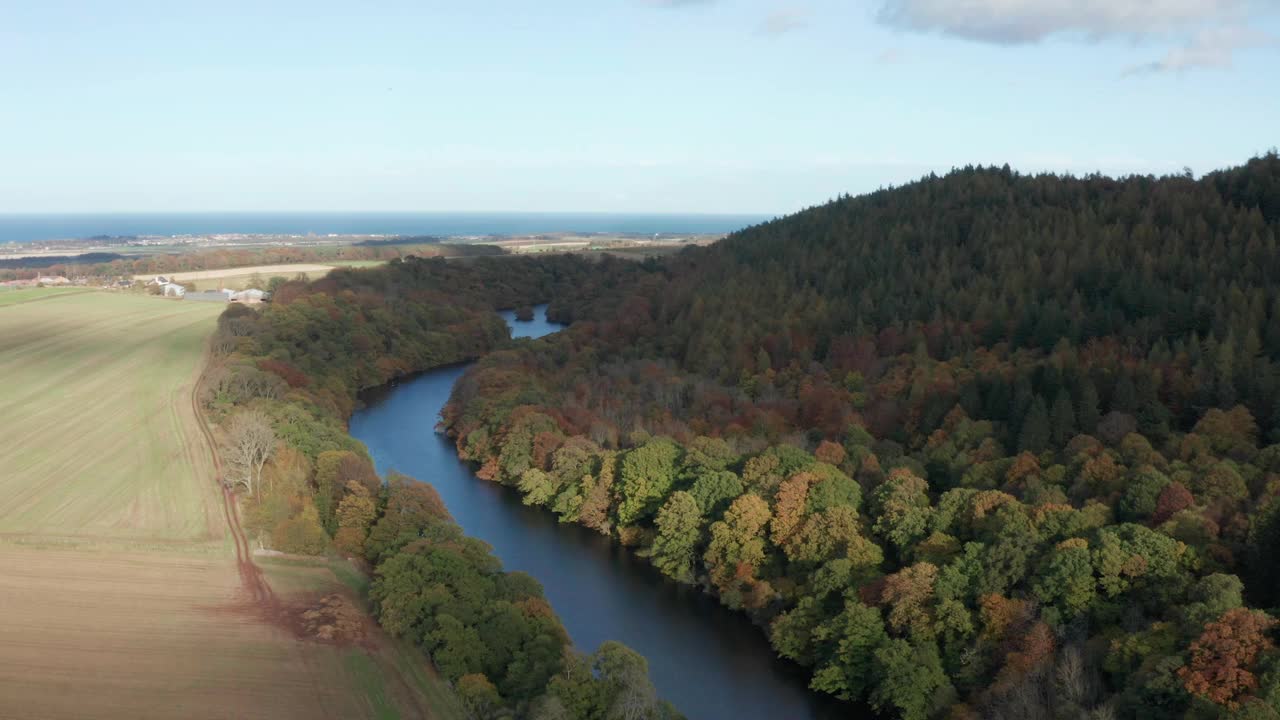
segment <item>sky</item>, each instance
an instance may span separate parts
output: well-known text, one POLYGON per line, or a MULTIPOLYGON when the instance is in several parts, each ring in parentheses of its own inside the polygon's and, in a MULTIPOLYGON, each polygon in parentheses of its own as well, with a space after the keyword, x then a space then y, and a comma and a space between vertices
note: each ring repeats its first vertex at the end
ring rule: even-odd
POLYGON ((1201 173, 1242 162, 1280 143, 1280 0, 512 0, 337 2, 85 2, 0 0, 0 213, 266 210, 539 211, 783 213, 969 164, 1007 164, 1026 172, 1201 173))

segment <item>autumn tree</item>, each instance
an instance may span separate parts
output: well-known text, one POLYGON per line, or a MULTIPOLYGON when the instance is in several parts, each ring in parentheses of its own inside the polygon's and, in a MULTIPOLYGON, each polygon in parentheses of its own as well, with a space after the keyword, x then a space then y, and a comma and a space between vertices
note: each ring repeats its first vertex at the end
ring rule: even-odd
POLYGON ((723 519, 712 524, 710 530, 711 540, 704 555, 704 561, 712 581, 722 594, 723 599, 731 605, 739 605, 743 602, 739 582, 750 580, 765 557, 765 540, 762 533, 771 518, 768 504, 757 495, 749 493, 734 500, 725 514, 723 519))
POLYGON ((235 475, 235 483, 243 485, 256 497, 260 497, 260 483, 263 467, 275 451, 276 436, 270 420, 265 413, 257 410, 244 410, 233 415, 226 425, 226 440, 224 444, 224 456, 235 475))
POLYGON ((334 537, 335 545, 340 549, 353 554, 362 554, 365 540, 371 525, 377 515, 377 507, 367 488, 355 481, 348 481, 347 493, 339 505, 337 513, 338 529, 334 537))
POLYGON ((886 577, 881 596, 882 602, 889 608, 888 619, 890 626, 898 633, 909 634, 913 641, 932 639, 934 634, 932 606, 934 587, 938 572, 937 567, 927 562, 920 562, 886 577))
POLYGON ((455 685, 455 689, 469 720, 494 720, 499 717, 503 707, 503 701, 494 684, 482 673, 473 673, 461 676, 455 685))
POLYGON ((1206 625, 1202 634, 1190 645, 1190 662, 1178 671, 1178 676, 1189 693, 1231 709, 1238 708, 1247 695, 1257 686, 1258 681, 1253 670, 1259 654, 1272 648, 1273 644, 1267 634, 1276 625, 1276 621, 1261 611, 1238 608, 1226 612, 1216 621, 1206 625))

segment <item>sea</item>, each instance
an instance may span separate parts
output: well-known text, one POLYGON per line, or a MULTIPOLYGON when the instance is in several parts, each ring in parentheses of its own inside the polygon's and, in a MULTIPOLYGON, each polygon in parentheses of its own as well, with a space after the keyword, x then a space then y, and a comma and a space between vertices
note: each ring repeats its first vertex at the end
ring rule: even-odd
POLYGON ((101 236, 167 236, 221 234, 373 235, 442 236, 524 235, 557 232, 592 233, 695 234, 728 233, 770 219, 763 215, 553 213, 360 212, 232 212, 222 213, 23 214, 0 214, 0 243, 79 239, 101 236))

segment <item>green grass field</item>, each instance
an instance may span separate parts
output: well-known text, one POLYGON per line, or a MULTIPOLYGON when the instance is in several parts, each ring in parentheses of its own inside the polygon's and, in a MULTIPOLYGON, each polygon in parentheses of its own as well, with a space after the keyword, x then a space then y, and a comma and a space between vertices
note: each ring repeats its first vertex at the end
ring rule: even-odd
POLYGON ((0 289, 0 307, 33 301, 47 299, 64 295, 90 292, 86 288, 76 287, 62 287, 54 288, 24 288, 12 289, 6 288, 0 289))
POLYGON ((134 539, 197 540, 221 534, 222 522, 207 471, 208 455, 199 440, 190 406, 190 390, 199 370, 204 345, 221 307, 102 292, 38 290, 10 292, 0 297, 0 375, 0 525, 1 533, 134 539), (7 302, 16 295, 29 302, 7 302))

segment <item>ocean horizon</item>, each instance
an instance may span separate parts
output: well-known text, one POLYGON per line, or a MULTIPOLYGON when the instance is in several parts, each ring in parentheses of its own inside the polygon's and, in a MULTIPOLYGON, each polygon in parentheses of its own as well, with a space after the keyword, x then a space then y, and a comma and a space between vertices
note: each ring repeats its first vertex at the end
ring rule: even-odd
POLYGON ((596 233, 728 233, 772 218, 768 215, 557 212, 538 213, 524 212, 176 212, 172 213, 66 213, 0 214, 0 243, 83 239, 98 236, 173 236, 209 234, 420 235, 444 236, 517 235, 559 232, 596 233))

